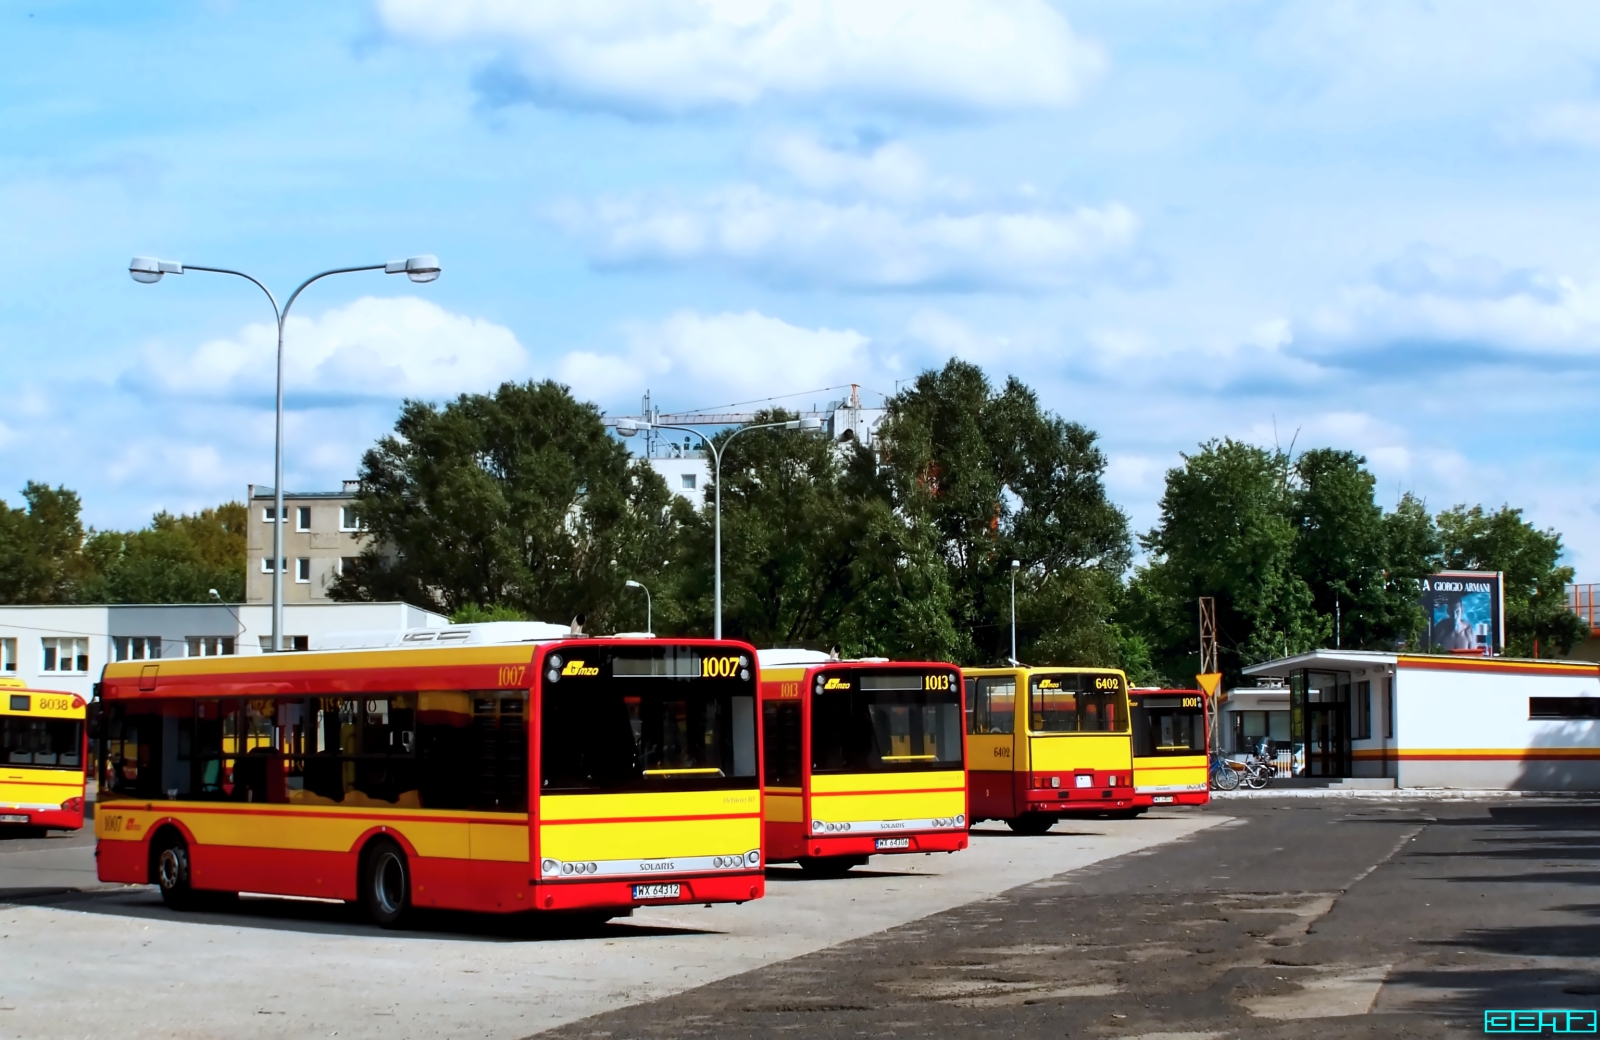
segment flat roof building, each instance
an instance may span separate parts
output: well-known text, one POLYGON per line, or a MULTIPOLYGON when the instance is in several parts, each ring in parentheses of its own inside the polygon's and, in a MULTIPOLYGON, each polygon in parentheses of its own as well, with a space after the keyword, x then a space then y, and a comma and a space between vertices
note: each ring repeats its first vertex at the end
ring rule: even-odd
POLYGON ((1388 777, 1399 787, 1489 790, 1600 791, 1600 666, 1587 662, 1318 650, 1247 667, 1246 676, 1280 679, 1287 688, 1289 738, 1306 777, 1388 777))
MULTIPOLYGON (((353 503, 360 483, 349 479, 338 492, 284 492, 283 583, 284 603, 329 602, 328 591, 359 555, 363 546, 362 528, 353 503)), ((247 491, 248 556, 246 566, 246 602, 250 604, 271 603, 274 488, 250 485, 247 491)))

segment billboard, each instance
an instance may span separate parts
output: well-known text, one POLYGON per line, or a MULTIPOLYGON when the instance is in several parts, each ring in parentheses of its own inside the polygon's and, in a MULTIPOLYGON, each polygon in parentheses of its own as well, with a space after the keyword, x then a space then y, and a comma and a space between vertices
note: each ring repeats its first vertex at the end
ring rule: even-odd
POLYGON ((1422 641, 1423 647, 1428 652, 1494 655, 1504 651, 1502 572, 1446 571, 1422 578, 1420 604, 1423 610, 1425 625, 1422 641))

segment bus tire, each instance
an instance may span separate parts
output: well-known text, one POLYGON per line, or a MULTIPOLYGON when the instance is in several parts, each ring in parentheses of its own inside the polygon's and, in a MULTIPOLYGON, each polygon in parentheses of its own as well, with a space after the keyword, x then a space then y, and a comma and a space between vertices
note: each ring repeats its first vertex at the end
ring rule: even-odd
POLYGON ((395 842, 380 838, 369 844, 364 851, 361 863, 360 884, 361 902, 374 922, 384 928, 397 928, 403 924, 411 909, 410 898, 411 876, 405 854, 395 842))
POLYGON ((835 878, 843 877, 855 866, 863 865, 868 861, 866 856, 823 856, 801 858, 798 863, 804 873, 812 877, 835 878))
POLYGON ((151 845, 150 880, 156 884, 167 908, 183 911, 195 909, 199 903, 198 893, 192 887, 189 851, 186 842, 176 830, 168 829, 161 831, 151 845))
POLYGON ((1046 834, 1058 821, 1058 817, 1040 813, 1026 813, 1020 816, 1009 819, 1005 822, 1014 833, 1021 835, 1036 836, 1046 834))

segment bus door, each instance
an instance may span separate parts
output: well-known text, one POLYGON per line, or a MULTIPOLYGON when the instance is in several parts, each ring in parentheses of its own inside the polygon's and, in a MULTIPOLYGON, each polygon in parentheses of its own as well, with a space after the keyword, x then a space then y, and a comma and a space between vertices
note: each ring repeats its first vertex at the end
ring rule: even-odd
POLYGON ((1018 672, 967 678, 969 788, 970 814, 975 819, 1007 819, 1017 815, 1015 769, 1025 768, 1026 751, 1016 725, 1018 672))

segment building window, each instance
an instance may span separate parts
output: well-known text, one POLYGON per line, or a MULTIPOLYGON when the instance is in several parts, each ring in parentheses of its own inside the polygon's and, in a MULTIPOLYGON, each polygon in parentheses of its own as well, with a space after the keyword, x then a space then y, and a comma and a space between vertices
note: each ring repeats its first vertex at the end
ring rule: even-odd
POLYGON ((161 658, 162 646, 162 637, 119 636, 113 638, 115 660, 119 662, 131 660, 152 660, 161 658))
POLYGON ((14 638, 0 639, 0 671, 12 673, 17 672, 17 644, 14 638))
POLYGON ((311 530, 311 507, 296 507, 296 530, 300 532, 306 532, 311 530))
MULTIPOLYGON (((284 635, 283 640, 284 651, 305 651, 309 649, 309 637, 304 635, 284 635)), ((271 652, 271 635, 264 635, 259 637, 262 652, 271 652)))
POLYGON ((346 505, 340 508, 340 532, 352 532, 361 530, 361 523, 355 507, 346 505))
POLYGON ((692 490, 696 489, 697 481, 697 475, 693 473, 685 473, 681 475, 681 485, 683 490, 692 490))
MULTIPOLYGON (((263 523, 273 523, 273 507, 265 507, 263 510, 263 523)), ((285 511, 282 515, 286 515, 286 511, 287 507, 285 507, 285 511)))
POLYGON ((1360 681, 1355 684, 1355 696, 1353 706, 1352 739, 1363 740, 1372 738, 1372 694, 1370 681, 1360 681))
POLYGON ((295 578, 296 583, 309 583, 311 575, 311 560, 308 558, 300 558, 296 559, 295 578))
POLYGON ((43 655, 41 672, 58 673, 87 673, 89 669, 88 642, 86 638, 64 637, 46 637, 41 640, 43 655))
POLYGON ((1233 715, 1233 750, 1237 753, 1254 752, 1263 738, 1271 739, 1276 744, 1290 743, 1290 711, 1241 710, 1229 713, 1233 715))
POLYGON ((338 573, 341 577, 353 574, 358 566, 358 557, 341 557, 338 562, 338 573))
POLYGON ((1529 720, 1552 719, 1591 719, 1600 718, 1600 697, 1530 697, 1529 702, 1529 720))
MULTIPOLYGON (((268 574, 273 573, 273 566, 271 558, 262 558, 262 572, 268 574)), ((287 558, 284 558, 284 566, 287 570, 287 558)))
POLYGON ((1396 717, 1395 694, 1395 680, 1392 676, 1385 679, 1385 737, 1391 739, 1395 736, 1395 721, 1396 717))
POLYGON ((235 637, 209 636, 191 636, 186 638, 187 656, 192 657, 205 657, 230 656, 236 653, 235 637))

